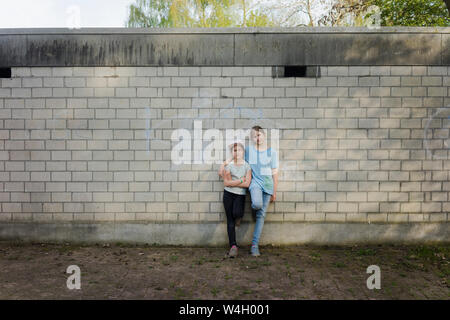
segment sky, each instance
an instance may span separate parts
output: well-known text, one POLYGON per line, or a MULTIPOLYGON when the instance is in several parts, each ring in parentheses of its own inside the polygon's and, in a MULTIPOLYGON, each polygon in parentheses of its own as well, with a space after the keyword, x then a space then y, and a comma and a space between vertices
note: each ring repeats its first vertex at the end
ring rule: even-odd
MULTIPOLYGON (((128 6, 136 1, 134 0, 0 0, 0 28, 73 28, 102 27, 125 27, 125 22, 128 16, 128 6)), ((266 5, 273 4, 282 4, 282 7, 297 0, 248 0, 249 4, 258 5, 258 3, 262 3, 266 5)), ((301 16, 294 16, 297 22, 305 22, 301 16)), ((315 5, 323 1, 316 0, 315 5)), ((332 0, 324 0, 329 3, 332 0)), ((318 6, 317 10, 322 10, 318 6)), ((272 15, 276 12, 272 10, 272 15)))
POLYGON ((0 0, 0 28, 39 28, 55 27, 59 28, 74 27, 124 27, 127 16, 127 7, 135 1, 133 0, 0 0), (77 12, 80 13, 78 18, 77 12))

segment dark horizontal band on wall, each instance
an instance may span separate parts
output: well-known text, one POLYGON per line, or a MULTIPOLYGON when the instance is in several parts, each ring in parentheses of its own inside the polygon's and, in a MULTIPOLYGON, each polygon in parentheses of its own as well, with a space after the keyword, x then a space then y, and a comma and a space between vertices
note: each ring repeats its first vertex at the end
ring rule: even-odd
MULTIPOLYGON (((97 243, 112 242, 143 244, 197 246, 223 246, 227 244, 227 238, 226 223, 199 223, 125 222, 96 222, 92 221, 86 222, 9 222, 1 221, 0 226, 0 241, 51 242, 97 243)), ((449 223, 420 222, 414 223, 373 223, 297 222, 283 223, 267 221, 264 225, 264 235, 260 240, 260 245, 298 245, 303 244, 326 245, 398 243, 407 244, 417 243, 442 244, 449 243, 449 223)), ((236 233, 238 243, 251 243, 253 232, 253 224, 243 223, 236 233)))
POLYGON ((302 28, 242 28, 182 29, 136 29, 120 28, 102 29, 95 28, 77 29, 0 29, 0 67, 59 66, 247 66, 346 65, 426 65, 431 66, 450 65, 450 28, 436 27, 383 27, 376 29, 349 27, 328 28, 324 27, 302 28))

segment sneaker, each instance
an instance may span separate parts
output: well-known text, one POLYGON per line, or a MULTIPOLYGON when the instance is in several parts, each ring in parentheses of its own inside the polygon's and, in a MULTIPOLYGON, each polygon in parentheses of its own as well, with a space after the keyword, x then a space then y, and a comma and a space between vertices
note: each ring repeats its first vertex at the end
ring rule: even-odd
POLYGON ((236 245, 233 245, 230 250, 228 254, 229 259, 230 258, 234 258, 236 257, 238 253, 238 249, 236 245))
POLYGON ((237 218, 235 221, 235 226, 238 227, 240 226, 241 222, 241 218, 237 218))
POLYGON ((251 248, 250 252, 252 256, 260 256, 260 254, 259 249, 257 245, 252 245, 251 248))

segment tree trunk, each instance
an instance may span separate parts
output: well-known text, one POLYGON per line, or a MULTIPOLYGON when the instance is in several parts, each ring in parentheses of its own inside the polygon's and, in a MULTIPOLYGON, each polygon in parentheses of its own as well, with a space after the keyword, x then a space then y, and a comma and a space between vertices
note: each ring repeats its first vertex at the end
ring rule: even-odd
POLYGON ((449 15, 450 15, 450 0, 444 0, 445 4, 446 4, 449 15))
POLYGON ((311 7, 310 0, 307 0, 307 12, 309 17, 309 21, 310 20, 308 25, 312 27, 313 26, 314 26, 313 22, 313 18, 311 12, 311 7))
POLYGON ((247 15, 246 8, 246 3, 245 1, 247 0, 243 0, 243 25, 244 27, 248 26, 246 24, 246 13, 247 15))

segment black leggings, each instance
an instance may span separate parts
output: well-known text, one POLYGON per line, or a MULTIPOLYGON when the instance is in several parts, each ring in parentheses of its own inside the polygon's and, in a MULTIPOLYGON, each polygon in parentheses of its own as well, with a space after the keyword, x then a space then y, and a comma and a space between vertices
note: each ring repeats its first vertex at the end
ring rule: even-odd
POLYGON ((245 199, 245 195, 241 195, 232 193, 224 190, 223 198, 223 202, 227 218, 227 229, 230 247, 234 245, 237 245, 236 241, 235 226, 235 220, 238 218, 242 218, 244 214, 245 199))

